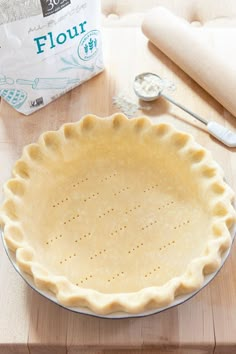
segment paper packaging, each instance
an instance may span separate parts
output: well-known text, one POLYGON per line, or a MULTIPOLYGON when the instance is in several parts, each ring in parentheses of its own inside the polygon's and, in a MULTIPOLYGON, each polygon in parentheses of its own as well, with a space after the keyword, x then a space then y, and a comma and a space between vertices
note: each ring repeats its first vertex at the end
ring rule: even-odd
POLYGON ((99 73, 104 69, 100 28, 100 0, 0 0, 0 96, 21 113, 28 115, 41 108, 63 94, 99 73))
POLYGON ((194 28, 185 20, 176 16, 166 9, 161 7, 158 7, 153 9, 147 14, 142 26, 143 31, 150 41, 163 52, 218 101, 231 113, 236 117, 236 103, 235 99, 236 85, 236 66, 231 64, 222 56, 220 52, 215 50, 209 46, 202 36, 201 28, 194 28))

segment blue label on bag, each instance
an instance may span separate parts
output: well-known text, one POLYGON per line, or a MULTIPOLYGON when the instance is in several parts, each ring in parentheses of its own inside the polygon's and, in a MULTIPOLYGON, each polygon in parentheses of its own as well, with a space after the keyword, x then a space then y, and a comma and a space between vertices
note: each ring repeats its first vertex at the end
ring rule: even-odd
POLYGON ((81 40, 78 49, 78 56, 84 61, 88 61, 95 57, 97 54, 99 50, 100 46, 100 32, 97 30, 92 30, 84 35, 84 36, 81 40))

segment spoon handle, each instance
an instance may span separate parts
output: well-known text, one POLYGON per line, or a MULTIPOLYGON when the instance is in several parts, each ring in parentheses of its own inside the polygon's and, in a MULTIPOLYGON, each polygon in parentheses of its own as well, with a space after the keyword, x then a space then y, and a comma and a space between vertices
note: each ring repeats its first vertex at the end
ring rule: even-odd
POLYGON ((236 134, 229 130, 225 127, 215 122, 209 122, 196 114, 182 105, 176 102, 170 97, 165 95, 166 94, 161 94, 161 96, 170 102, 183 110, 207 126, 207 129, 209 133, 220 141, 225 145, 232 148, 232 147, 236 147, 236 134))
POLYGON ((201 122, 206 125, 208 124, 208 121, 196 114, 181 104, 177 102, 170 97, 165 95, 166 94, 161 93, 161 96, 170 102, 186 112, 201 122))

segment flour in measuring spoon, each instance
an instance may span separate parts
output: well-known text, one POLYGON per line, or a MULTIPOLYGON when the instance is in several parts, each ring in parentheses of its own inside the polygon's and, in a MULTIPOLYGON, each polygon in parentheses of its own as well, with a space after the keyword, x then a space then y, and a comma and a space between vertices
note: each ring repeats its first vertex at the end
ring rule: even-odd
POLYGON ((134 85, 135 90, 139 93, 140 96, 149 98, 156 97, 164 88, 163 80, 154 75, 150 74, 145 74, 140 76, 135 80, 134 85))
MULTIPOLYGON (((144 102, 140 106, 140 102, 137 97, 133 92, 132 86, 128 89, 120 92, 113 97, 113 105, 119 109, 123 113, 130 117, 134 116, 139 110, 146 111, 151 111, 152 107, 151 103, 144 102)), ((160 79, 157 77, 153 81, 153 75, 150 74, 150 76, 146 74, 145 76, 141 77, 143 79, 135 81, 134 85, 136 85, 135 89, 142 95, 146 97, 149 95, 149 97, 157 96, 157 90, 160 90, 160 88, 164 91, 168 91, 172 92, 176 90, 176 87, 174 83, 166 78, 160 79)))

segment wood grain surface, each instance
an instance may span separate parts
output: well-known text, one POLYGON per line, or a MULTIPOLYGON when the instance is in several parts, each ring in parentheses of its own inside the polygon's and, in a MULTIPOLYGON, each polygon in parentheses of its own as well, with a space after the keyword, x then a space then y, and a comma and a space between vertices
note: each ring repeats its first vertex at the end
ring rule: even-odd
MULTIPOLYGON (((232 251, 224 267, 213 281, 195 297, 180 306, 150 317, 124 320, 105 320, 71 313, 50 302, 29 288, 15 271, 9 261, 2 246, 0 246, 0 354, 96 354, 125 353, 136 354, 140 353, 153 354, 232 354, 236 353, 236 245, 234 244, 232 251)), ((106 67, 104 72, 90 81, 75 89, 43 109, 28 117, 19 114, 1 99, 0 106, 0 178, 1 185, 9 178, 14 161, 20 157, 23 146, 36 140, 43 131, 57 129, 64 123, 78 120, 87 113, 93 113, 100 116, 106 116, 118 111, 112 104, 112 97, 123 90, 131 90, 133 78, 136 74, 146 71, 152 71, 175 82, 177 89, 172 95, 177 101, 181 102, 200 115, 224 124, 235 131, 236 127, 236 120, 171 61, 153 46, 149 44, 138 26, 106 26, 103 31, 106 67)), ((228 182, 236 191, 236 149, 228 149, 209 136, 202 125, 175 107, 161 99, 154 103, 150 111, 136 113, 139 115, 144 113, 156 122, 163 121, 172 123, 178 128, 193 134, 197 141, 211 151, 215 159, 223 168, 228 182)), ((119 2, 124 6, 124 1, 119 2)))

